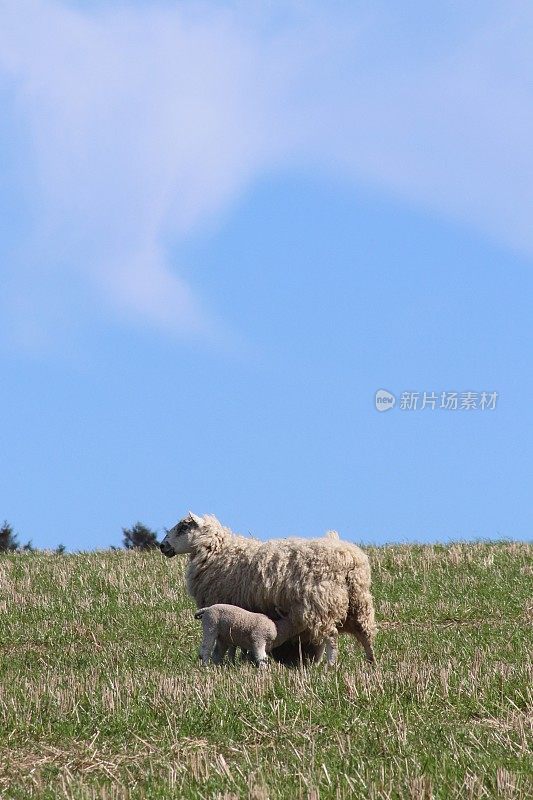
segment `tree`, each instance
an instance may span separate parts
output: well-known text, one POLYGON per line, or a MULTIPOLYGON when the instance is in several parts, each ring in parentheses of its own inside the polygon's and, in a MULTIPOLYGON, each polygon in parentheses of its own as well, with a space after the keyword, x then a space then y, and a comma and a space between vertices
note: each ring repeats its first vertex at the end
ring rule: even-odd
POLYGON ((0 530, 0 552, 16 551, 19 545, 17 537, 11 525, 5 520, 0 530))
POLYGON ((126 549, 147 550, 158 548, 157 534, 142 523, 138 522, 130 528, 123 528, 123 544, 126 549))

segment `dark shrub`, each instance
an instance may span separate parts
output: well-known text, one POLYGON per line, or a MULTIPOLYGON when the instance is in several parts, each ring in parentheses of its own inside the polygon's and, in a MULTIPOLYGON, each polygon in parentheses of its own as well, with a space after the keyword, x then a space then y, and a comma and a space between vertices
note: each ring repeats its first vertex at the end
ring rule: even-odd
POLYGON ((123 544, 126 549, 147 550, 158 548, 157 534, 142 523, 138 522, 130 528, 123 528, 123 544))

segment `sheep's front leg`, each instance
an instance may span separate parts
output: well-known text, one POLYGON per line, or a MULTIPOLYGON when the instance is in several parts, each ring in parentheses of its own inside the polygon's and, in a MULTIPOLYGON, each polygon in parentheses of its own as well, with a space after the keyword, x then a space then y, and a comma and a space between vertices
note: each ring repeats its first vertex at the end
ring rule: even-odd
POLYGON ((316 663, 320 663, 322 660, 326 648, 326 644, 324 640, 317 646, 317 650, 315 655, 315 659, 316 663))
POLYGON ((336 663, 338 654, 338 636, 336 631, 327 637, 325 644, 326 650, 327 665, 332 666, 336 663))

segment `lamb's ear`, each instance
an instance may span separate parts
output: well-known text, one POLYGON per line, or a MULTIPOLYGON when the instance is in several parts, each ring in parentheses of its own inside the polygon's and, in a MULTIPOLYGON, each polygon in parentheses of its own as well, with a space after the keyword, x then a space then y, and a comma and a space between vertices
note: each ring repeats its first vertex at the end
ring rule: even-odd
POLYGON ((192 522, 196 524, 196 526, 200 527, 203 522, 202 518, 197 516, 192 512, 190 511, 188 515, 188 519, 192 522))

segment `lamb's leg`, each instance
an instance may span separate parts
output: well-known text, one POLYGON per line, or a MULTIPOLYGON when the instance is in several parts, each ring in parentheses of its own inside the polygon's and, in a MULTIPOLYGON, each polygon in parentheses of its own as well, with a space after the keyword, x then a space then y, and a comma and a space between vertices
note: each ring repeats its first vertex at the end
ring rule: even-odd
POLYGON ((240 660, 242 663, 246 662, 250 662, 254 659, 252 659, 251 651, 248 650, 244 648, 241 648, 240 653, 240 660))
POLYGON ((236 651, 237 649, 235 645, 230 645, 228 648, 228 658, 230 662, 234 665, 235 665, 236 661, 236 651))
POLYGON ((217 638, 215 646, 212 657, 212 662, 217 665, 222 664, 225 655, 228 648, 228 646, 218 638, 217 638))

